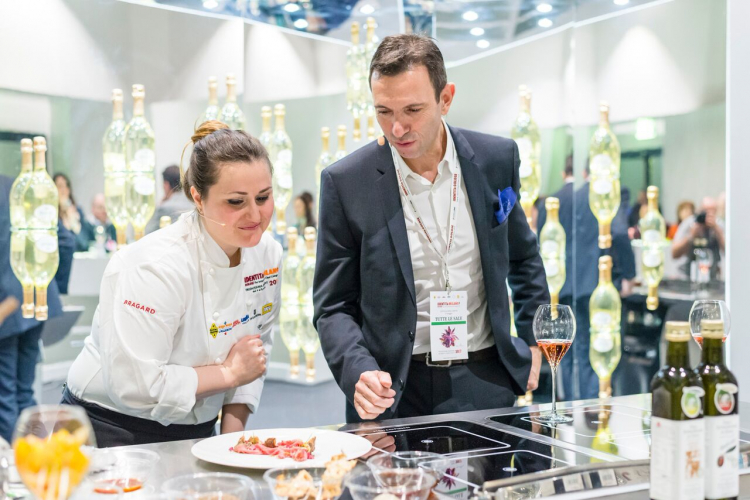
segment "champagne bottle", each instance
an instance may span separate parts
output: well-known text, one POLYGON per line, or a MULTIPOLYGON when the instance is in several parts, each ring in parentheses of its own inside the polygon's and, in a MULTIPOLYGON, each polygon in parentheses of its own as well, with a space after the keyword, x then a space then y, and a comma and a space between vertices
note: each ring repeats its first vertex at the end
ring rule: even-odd
POLYGON ((33 144, 30 139, 21 139, 21 171, 12 185, 9 197, 11 230, 11 241, 10 262, 12 270, 22 286, 23 292, 23 302, 21 309, 23 318, 34 318, 34 282, 26 266, 25 257, 26 240, 28 236, 28 224, 26 220, 26 213, 24 207, 24 193, 32 177, 32 164, 33 144))
POLYGON ((36 296, 35 317, 39 322, 48 319, 47 288, 56 273, 59 263, 59 258, 57 228, 59 216, 58 210, 59 200, 57 188, 47 172, 45 154, 47 150, 46 141, 43 137, 35 137, 33 142, 34 154, 34 170, 24 193, 24 203, 27 208, 26 215, 29 226, 26 241, 24 258, 27 269, 34 283, 36 296))
POLYGON ((531 226, 532 216, 532 208, 539 194, 541 181, 540 160, 541 144, 539 130, 530 113, 531 91, 523 84, 519 87, 520 111, 511 131, 511 136, 516 142, 519 151, 520 163, 519 174, 521 182, 520 192, 521 196, 521 204, 527 217, 527 221, 531 226))
POLYGON ((209 99, 207 107, 197 120, 194 128, 197 129, 199 126, 207 121, 214 120, 219 120, 221 111, 218 104, 218 98, 217 89, 218 85, 216 76, 210 76, 208 80, 209 99))
POLYGON ((335 152, 333 161, 335 162, 340 160, 347 156, 346 147, 346 139, 347 129, 345 125, 339 125, 337 130, 338 144, 337 150, 335 152))
POLYGON ((167 215, 160 217, 159 222, 159 229, 162 229, 170 225, 171 225, 171 217, 167 215))
POLYGON ((364 89, 362 89, 364 64, 364 50, 360 43, 360 32, 359 23, 355 21, 351 26, 351 46, 347 52, 346 64, 347 84, 347 110, 352 114, 354 121, 354 129, 353 134, 355 142, 361 140, 361 116, 366 104, 363 100, 364 94, 364 89))
POLYGON ((367 126, 367 140, 374 140, 376 135, 375 128, 375 110, 372 95, 369 84, 370 67, 373 57, 378 46, 375 36, 375 30, 377 26, 376 20, 372 17, 368 17, 366 23, 366 41, 364 50, 363 67, 363 78, 362 89, 364 96, 364 100, 366 104, 367 126))
POLYGON ((132 119, 125 128, 124 137, 124 147, 127 166, 126 205, 129 219, 134 229, 134 234, 136 241, 144 235, 146 225, 151 218, 155 210, 155 138, 152 128, 145 118, 144 111, 145 90, 143 85, 135 84, 132 88, 132 93, 134 105, 132 119))
POLYGON ((664 266, 663 251, 666 234, 666 224, 658 209, 659 189, 655 186, 649 186, 647 191, 648 205, 648 210, 645 216, 639 220, 639 229, 641 234, 642 248, 642 268, 644 280, 648 287, 647 308, 651 310, 656 310, 659 304, 658 295, 659 284, 664 274, 664 266))
POLYGON ((271 129, 273 113, 271 106, 264 106, 261 108, 262 128, 259 140, 267 151, 272 165, 275 165, 276 161, 273 139, 273 133, 271 129))
POLYGON ((696 371, 701 377, 705 391, 704 406, 705 436, 705 498, 710 500, 723 499, 736 499, 739 494, 739 436, 740 430, 738 408, 739 400, 737 379, 725 365, 723 348, 724 324, 722 320, 710 320, 704 319, 701 323, 703 338, 702 360, 696 371))
POLYGON ((226 77, 227 94, 225 103, 221 110, 220 116, 220 120, 233 130, 245 130, 245 116, 237 102, 236 89, 236 82, 235 75, 230 73, 226 77))
POLYGON ((599 398, 605 398, 611 396, 611 376, 620 361, 621 353, 621 302, 619 294, 612 282, 612 257, 603 255, 599 260, 599 282, 590 299, 590 343, 589 356, 592 367, 600 380, 600 389, 599 398))
POLYGON ((329 151, 330 128, 324 126, 321 130, 321 152, 315 167, 315 174, 317 190, 317 195, 316 200, 320 201, 320 187, 322 171, 334 161, 329 151))
POLYGON ((276 233, 282 235, 286 233, 285 209, 291 201, 293 190, 292 161, 293 157, 291 140, 285 129, 285 106, 282 104, 277 104, 274 109, 275 120, 275 129, 272 140, 275 157, 273 180, 273 187, 274 201, 276 212, 276 233))
POLYGON ((611 222, 617 213, 620 203, 620 146, 609 125, 609 105, 605 102, 600 102, 600 122, 590 142, 589 155, 590 186, 589 191, 589 201, 590 207, 599 224, 599 248, 606 249, 611 247, 612 240, 610 229, 611 222))
POLYGON ((124 150, 124 143, 126 124, 123 113, 123 94, 121 89, 112 89, 113 119, 103 136, 102 143, 104 155, 104 191, 107 214, 115 227, 118 247, 126 244, 126 232, 129 219, 126 197, 127 185, 127 167, 124 150))
POLYGON ((306 253, 299 265, 297 273, 297 280, 301 307, 300 324, 300 333, 302 348, 306 358, 306 379, 313 382, 315 378, 315 368, 314 364, 315 356, 320 344, 317 332, 312 322, 313 314, 313 283, 316 259, 315 253, 317 232, 314 227, 307 227, 304 231, 306 253))
POLYGON ((551 298, 551 305, 557 305, 559 301, 559 293, 565 283, 566 277, 566 235, 564 229, 559 221, 559 199, 552 197, 548 197, 545 202, 547 213, 547 220, 540 233, 540 250, 544 266, 551 298))
POLYGON ((297 246, 298 232, 296 227, 289 227, 287 231, 288 249, 282 265, 282 277, 281 284, 282 306, 280 322, 280 331, 282 339, 289 352, 290 358, 290 378, 295 379, 299 377, 300 371, 299 360, 300 362, 299 352, 301 348, 299 291, 297 283, 297 274, 301 260, 297 253, 297 246))
POLYGON ((650 498, 654 500, 704 500, 704 481, 703 474, 705 455, 705 432, 703 414, 703 397, 705 393, 700 376, 691 369, 689 357, 690 326, 688 322, 668 321, 666 325, 667 352, 666 363, 654 376, 651 382, 652 399, 650 475, 651 479, 650 498))
MULTIPOLYGON (((615 437, 609 425, 609 421, 611 414, 611 408, 608 404, 601 407, 598 417, 597 431, 592 442, 591 448, 597 451, 614 455, 618 455, 619 447, 617 446, 615 437)), ((592 458, 589 463, 599 463, 603 461, 596 458, 592 458)))

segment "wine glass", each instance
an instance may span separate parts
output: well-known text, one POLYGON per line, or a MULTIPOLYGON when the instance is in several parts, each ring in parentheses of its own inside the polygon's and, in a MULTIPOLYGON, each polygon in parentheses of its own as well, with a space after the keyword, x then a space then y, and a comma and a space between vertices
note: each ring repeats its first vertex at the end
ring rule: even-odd
POLYGON ((690 312, 690 327, 693 338, 698 344, 702 348, 703 335, 701 329, 701 324, 704 319, 713 320, 721 320, 724 324, 724 334, 723 341, 726 341, 731 327, 731 319, 728 307, 724 301, 720 300, 696 300, 693 305, 690 312))
POLYGON ((27 408, 21 414, 15 427, 13 445, 17 470, 24 484, 36 498, 61 500, 68 499, 83 479, 89 467, 89 458, 83 446, 95 447, 94 433, 89 420, 83 408, 75 406, 59 405, 44 405, 27 408))
POLYGON ((534 317, 533 330, 537 344, 549 362, 552 372, 552 412, 539 415, 539 420, 544 423, 550 424, 567 423, 572 421, 571 417, 556 413, 556 379, 557 369, 561 360, 572 344, 576 331, 576 323, 575 318, 570 307, 565 305, 548 305, 539 306, 534 317))

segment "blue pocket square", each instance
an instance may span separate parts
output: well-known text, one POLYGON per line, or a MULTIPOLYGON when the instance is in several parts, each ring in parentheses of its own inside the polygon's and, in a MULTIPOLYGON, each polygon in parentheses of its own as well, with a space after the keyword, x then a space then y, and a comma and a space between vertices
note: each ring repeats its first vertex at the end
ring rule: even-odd
POLYGON ((505 221, 513 208, 517 200, 517 197, 511 186, 503 190, 498 190, 499 208, 495 213, 496 220, 501 224, 505 221))

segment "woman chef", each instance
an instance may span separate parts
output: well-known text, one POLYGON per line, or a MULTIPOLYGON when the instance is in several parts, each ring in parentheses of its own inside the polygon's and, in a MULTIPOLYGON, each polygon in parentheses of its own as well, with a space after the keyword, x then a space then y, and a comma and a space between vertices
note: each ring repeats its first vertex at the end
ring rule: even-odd
POLYGON ((243 131, 229 129, 221 122, 211 121, 203 123, 192 138, 193 148, 183 185, 186 194, 195 204, 196 210, 182 215, 178 221, 117 252, 108 265, 102 279, 99 305, 93 319, 92 331, 70 371, 62 402, 83 407, 89 415, 100 447, 151 443, 213 436, 218 414, 222 410, 221 433, 243 430, 250 413, 258 409, 272 337, 272 328, 279 311, 281 246, 266 231, 273 213, 272 169, 267 152, 258 140, 243 131))

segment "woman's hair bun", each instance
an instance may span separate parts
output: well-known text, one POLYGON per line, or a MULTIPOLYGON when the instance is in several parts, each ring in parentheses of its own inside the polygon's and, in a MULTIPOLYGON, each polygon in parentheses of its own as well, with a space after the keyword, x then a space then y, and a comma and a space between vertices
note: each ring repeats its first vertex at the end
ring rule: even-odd
POLYGON ((195 144, 202 139, 207 136, 219 130, 225 129, 229 129, 229 126, 224 123, 217 120, 208 120, 200 125, 195 131, 191 138, 193 144, 195 144))

